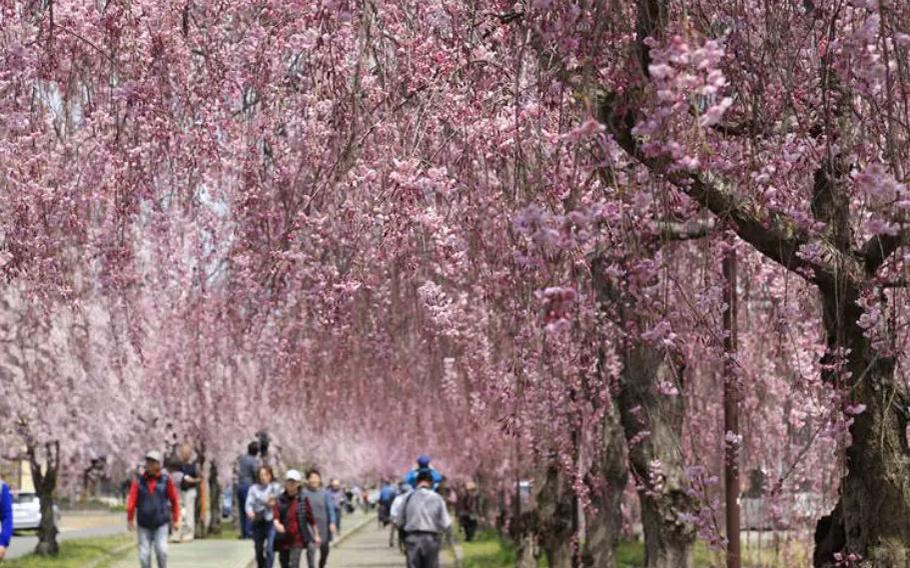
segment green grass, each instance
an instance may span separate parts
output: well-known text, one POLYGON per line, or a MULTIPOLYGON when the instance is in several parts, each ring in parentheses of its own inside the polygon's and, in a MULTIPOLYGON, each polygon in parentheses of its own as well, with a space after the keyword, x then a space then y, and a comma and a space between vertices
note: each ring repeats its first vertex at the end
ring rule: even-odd
MULTIPOLYGON (((636 568, 644 566, 645 549, 644 542, 640 541, 624 541, 617 547, 616 556, 617 564, 618 568, 636 568)), ((718 565, 718 553, 711 551, 704 543, 699 541, 696 544, 694 552, 694 566, 697 568, 711 568, 718 565)))
MULTIPOLYGON (((516 552, 511 544, 500 539, 496 531, 490 529, 479 531, 473 542, 463 542, 461 530, 456 529, 455 534, 463 546, 465 564, 465 568, 511 568, 515 566, 516 552)), ((744 543, 743 566, 767 566, 775 568, 789 568, 793 566, 805 566, 810 564, 809 549, 804 543, 798 540, 775 543, 769 538, 761 545, 761 553, 755 543, 750 547, 744 543)), ((623 541, 618 547, 616 552, 617 568, 639 568, 644 566, 645 549, 643 541, 623 541)), ((698 541, 694 549, 694 568, 721 568, 725 565, 724 552, 711 550, 704 541, 698 541)), ((540 562, 540 568, 546 567, 546 562, 544 558, 540 562)))
POLYGON ((478 531, 474 541, 463 543, 465 568, 511 568, 515 566, 516 556, 514 548, 500 539, 495 531, 491 530, 478 531))
MULTIPOLYGON (((479 530, 472 542, 463 542, 463 535, 459 530, 456 534, 460 535, 460 540, 464 553, 464 568, 514 568, 516 561, 516 550, 512 544, 501 539, 494 529, 479 530)), ((539 562, 539 568, 547 568, 546 559, 542 558, 539 562)))
MULTIPOLYGON (((465 558, 465 568, 514 568, 516 560, 516 552, 510 544, 501 540, 494 530, 485 530, 479 532, 474 542, 462 542, 465 558)), ((620 544, 616 551, 617 568, 638 568, 644 566, 645 551, 643 542, 637 542, 628 541, 620 544)), ((709 550, 704 543, 698 542, 694 554, 694 567, 699 568, 712 568, 716 566, 721 566, 718 554, 709 550)), ((540 568, 546 567, 546 560, 540 559, 540 568)))
MULTIPOLYGON (((743 566, 766 566, 776 568, 789 568, 793 566, 807 566, 811 564, 807 548, 804 543, 796 542, 787 542, 778 547, 774 547, 771 543, 763 544, 761 553, 756 546, 748 547, 744 544, 743 559, 743 566)), ((628 541, 620 544, 617 550, 617 568, 638 568, 644 565, 644 543, 640 541, 628 541)), ((697 541, 694 552, 694 568, 722 568, 725 564, 724 552, 720 551, 713 551, 702 541, 697 541)))
POLYGON ((41 557, 31 554, 17 559, 4 561, 3 568, 83 568, 93 562, 107 558, 108 562, 102 563, 99 568, 104 568, 112 564, 130 552, 126 551, 118 555, 112 554, 115 550, 135 540, 134 535, 121 535, 119 536, 68 541, 60 543, 60 554, 56 557, 41 557))
POLYGON ((222 520, 221 531, 217 534, 210 534, 205 537, 206 540, 238 540, 240 535, 239 531, 233 525, 230 519, 222 520))

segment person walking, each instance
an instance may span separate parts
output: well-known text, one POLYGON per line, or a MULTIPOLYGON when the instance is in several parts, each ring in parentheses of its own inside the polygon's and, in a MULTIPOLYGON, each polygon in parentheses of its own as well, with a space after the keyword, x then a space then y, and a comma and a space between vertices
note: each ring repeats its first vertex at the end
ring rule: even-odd
POLYGON ((179 450, 180 463, 178 467, 182 475, 179 485, 182 509, 181 519, 176 538, 177 542, 193 542, 195 535, 195 530, 197 509, 196 505, 198 489, 201 480, 196 463, 192 462, 193 451, 189 444, 183 443, 179 450))
POLYGON ((239 458, 238 463, 238 474, 237 497, 238 503, 241 539, 248 539, 252 538, 251 525, 245 513, 246 503, 247 496, 250 488, 256 480, 256 476, 260 463, 258 457, 260 450, 258 441, 252 441, 247 448, 247 453, 239 458))
POLYGON ((358 507, 362 507, 363 501, 363 491, 359 485, 356 484, 351 487, 351 495, 352 493, 351 503, 352 507, 351 512, 352 514, 358 507))
POLYGON ((473 481, 468 481, 465 487, 465 493, 461 495, 458 501, 459 523, 465 534, 465 540, 469 542, 473 541, 478 527, 478 518, 480 509, 479 494, 477 486, 473 481))
POLYGON ((444 499, 432 490, 434 478, 430 470, 421 470, 416 477, 417 488, 402 503, 396 525, 404 529, 407 568, 438 568, 442 534, 450 530, 451 522, 444 499))
POLYGON ((318 545, 314 542, 309 543, 307 551, 308 568, 317 568, 316 557, 317 549, 319 553, 319 559, 318 568, 325 568, 328 559, 330 548, 330 541, 337 531, 334 505, 334 501, 329 493, 321 487, 321 473, 315 469, 311 469, 307 474, 307 485, 302 492, 302 496, 310 501, 317 527, 318 533, 321 537, 321 541, 318 545))
POLYGON ((390 510, 390 518, 392 526, 390 531, 389 542, 389 547, 394 547, 395 534, 399 534, 399 546, 404 552, 404 547, 403 528, 397 524, 400 517, 401 508, 408 497, 414 490, 412 486, 400 480, 397 495, 393 501, 390 510))
POLYGON ((384 479, 379 493, 378 502, 378 520, 382 528, 386 527, 391 521, 390 515, 392 503, 397 495, 397 488, 389 481, 384 479))
POLYGON ((336 529, 340 532, 342 524, 342 513, 347 501, 346 493, 342 487, 339 479, 333 478, 330 483, 329 487, 327 491, 333 499, 333 503, 335 514, 336 529))
POLYGON ((270 466, 261 465, 258 470, 258 482, 250 488, 246 499, 245 514, 251 525, 251 532, 253 536, 257 568, 272 568, 274 563, 274 543, 275 537, 274 508, 281 490, 279 485, 274 482, 274 475, 270 466))
POLYGON ((151 568, 151 555, 153 547, 159 568, 167 568, 168 536, 171 525, 176 526, 180 518, 180 506, 178 492, 172 480, 166 472, 162 471, 162 454, 157 451, 149 451, 145 457, 145 471, 133 479, 127 500, 127 518, 129 531, 136 530, 138 525, 139 558, 141 568, 151 568))
POLYGON ((276 532, 276 547, 281 568, 299 568, 303 551, 308 548, 310 543, 320 546, 321 542, 311 504, 307 498, 301 499, 300 492, 302 477, 299 471, 292 469, 285 474, 285 491, 279 496, 274 509, 274 521, 276 532))
POLYGON ((10 546, 13 530, 12 498, 9 486, 0 479, 0 563, 5 558, 7 550, 10 546))
POLYGON ((440 472, 431 466, 431 458, 426 455, 422 455, 417 458, 417 467, 409 471, 405 476, 404 481, 416 489, 417 481, 417 476, 422 470, 430 471, 433 478, 433 489, 436 489, 442 480, 442 476, 440 472))

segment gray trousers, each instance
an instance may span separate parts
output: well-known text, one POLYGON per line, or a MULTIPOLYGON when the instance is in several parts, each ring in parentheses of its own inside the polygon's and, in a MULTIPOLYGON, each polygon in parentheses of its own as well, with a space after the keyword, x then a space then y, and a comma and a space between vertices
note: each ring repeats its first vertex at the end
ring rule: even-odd
POLYGON ((167 562, 168 540, 169 526, 170 525, 166 524, 156 529, 150 529, 142 527, 137 527, 139 548, 139 558, 141 568, 151 568, 151 553, 153 547, 157 560, 157 564, 158 568, 167 568, 167 562))
POLYGON ((314 541, 309 543, 307 549, 307 558, 308 568, 325 568, 330 550, 330 544, 328 539, 322 541, 318 548, 314 541), (316 555, 317 549, 319 552, 319 561, 317 566, 316 559, 316 555))
POLYGON ((439 535, 428 533, 411 533, 406 536, 405 541, 407 568, 438 568, 439 564, 440 543, 440 539, 439 535))
POLYGON ((300 548, 291 548, 293 549, 279 551, 278 554, 279 561, 281 568, 299 568, 303 550, 300 548))

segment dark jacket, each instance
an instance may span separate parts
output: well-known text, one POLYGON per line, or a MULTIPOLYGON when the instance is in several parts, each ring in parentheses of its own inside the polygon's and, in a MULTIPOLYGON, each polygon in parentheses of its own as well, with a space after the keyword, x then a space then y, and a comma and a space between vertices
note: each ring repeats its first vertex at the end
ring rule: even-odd
MULTIPOLYGON (((298 499, 297 514, 297 524, 303 547, 312 542, 316 540, 310 528, 315 522, 311 505, 309 499, 303 498, 301 502, 302 494, 291 498, 285 490, 278 498, 275 507, 275 517, 287 530, 288 524, 288 513, 294 501, 298 499)), ((276 547, 280 548, 284 548, 294 540, 294 536, 286 533, 276 535, 276 547)))
POLYGON ((136 504, 136 522, 141 528, 154 529, 167 524, 171 521, 171 510, 167 492, 167 486, 171 481, 166 474, 162 474, 161 479, 158 480, 153 490, 148 477, 143 475, 139 480, 139 498, 136 504))
MULTIPOLYGON (((141 527, 149 529, 156 529, 171 522, 172 518, 176 520, 179 516, 179 502, 174 484, 168 475, 162 472, 156 480, 146 475, 140 476, 135 482, 135 491, 131 490, 132 507, 135 512, 137 524, 141 527)), ((128 516, 132 517, 130 508, 128 504, 128 516)))

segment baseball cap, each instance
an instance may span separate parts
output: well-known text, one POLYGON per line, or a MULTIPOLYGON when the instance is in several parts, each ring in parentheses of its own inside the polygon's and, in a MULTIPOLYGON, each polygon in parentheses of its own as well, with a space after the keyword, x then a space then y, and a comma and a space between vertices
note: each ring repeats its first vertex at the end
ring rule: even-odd
POLYGON ((286 472, 285 479, 300 482, 302 479, 302 475, 297 469, 291 469, 286 472))
POLYGON ((429 456, 426 455, 422 455, 417 458, 417 462, 420 467, 427 467, 430 463, 431 460, 429 456))
POLYGON ((161 463, 162 461, 162 455, 159 451, 151 450, 146 453, 145 458, 148 460, 152 460, 161 463))

